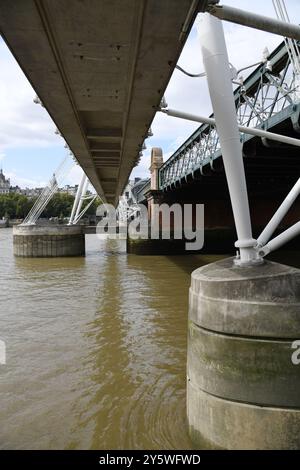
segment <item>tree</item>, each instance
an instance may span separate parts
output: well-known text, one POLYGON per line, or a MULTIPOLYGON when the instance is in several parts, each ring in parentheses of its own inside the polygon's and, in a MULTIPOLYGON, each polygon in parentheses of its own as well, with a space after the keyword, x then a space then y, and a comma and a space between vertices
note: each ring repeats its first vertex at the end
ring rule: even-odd
POLYGON ((41 217, 51 218, 49 217, 57 217, 61 218, 70 216, 72 208, 74 201, 74 196, 66 193, 56 193, 49 202, 47 206, 43 212, 41 217))
MULTIPOLYGON (((88 215, 96 215, 96 212, 97 208, 102 202, 99 197, 97 197, 90 206, 87 210, 85 214, 88 215)), ((83 202, 82 209, 91 201, 87 200, 83 202)))
MULTIPOLYGON (((18 218, 22 219, 26 217, 36 200, 36 198, 28 198, 27 196, 15 193, 6 194, 0 195, 0 218, 18 218)), ((44 210, 41 216, 47 218, 56 217, 60 218, 69 217, 71 213, 74 201, 74 196, 67 193, 56 193, 49 202, 47 206, 44 210)), ((85 215, 95 215, 97 207, 100 203, 100 199, 98 197, 91 205, 85 215)), ((83 202, 82 209, 90 202, 87 200, 83 202)))
POLYGON ((30 199, 23 195, 15 193, 11 193, 0 195, 0 218, 6 217, 9 218, 24 218, 32 207, 34 203, 34 199, 30 199))

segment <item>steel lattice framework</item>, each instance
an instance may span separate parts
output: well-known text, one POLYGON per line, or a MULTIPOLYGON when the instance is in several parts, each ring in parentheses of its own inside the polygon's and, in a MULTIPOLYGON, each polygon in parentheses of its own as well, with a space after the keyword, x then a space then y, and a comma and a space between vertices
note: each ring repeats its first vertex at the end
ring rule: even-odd
MULTIPOLYGON (((271 53, 265 62, 260 65, 244 80, 240 77, 240 84, 234 92, 238 124, 249 127, 268 130, 287 119, 291 119, 295 132, 299 132, 299 126, 300 96, 291 56, 287 45, 284 41, 271 53)), ((214 170, 214 161, 221 156, 221 150, 216 129, 214 125, 203 124, 195 132, 162 166, 159 173, 160 177, 159 183, 161 191, 189 176, 193 176, 195 171, 199 170, 204 175, 204 168, 208 165, 214 170)), ((253 136, 240 133, 242 143, 254 138, 253 136)))

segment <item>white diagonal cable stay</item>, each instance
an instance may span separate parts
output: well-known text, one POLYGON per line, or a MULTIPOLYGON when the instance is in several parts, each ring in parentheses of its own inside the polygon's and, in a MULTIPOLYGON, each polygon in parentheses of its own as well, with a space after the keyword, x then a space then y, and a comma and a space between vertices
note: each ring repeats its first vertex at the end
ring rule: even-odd
POLYGON ((66 176, 74 166, 74 162, 69 154, 64 157, 62 161, 48 183, 43 190, 37 199, 35 203, 23 221, 22 225, 35 225, 38 219, 49 202, 66 176))
MULTIPOLYGON (((300 98, 300 89, 299 91, 300 83, 300 52, 299 48, 298 43, 295 39, 287 38, 285 37, 284 39, 289 56, 291 63, 293 67, 295 83, 296 90, 295 97, 299 102, 300 98)), ((277 18, 290 24, 290 18, 287 11, 285 0, 272 0, 275 11, 277 18)))
POLYGON ((135 197, 132 191, 132 186, 133 186, 129 181, 128 186, 130 187, 131 191, 131 198, 133 202, 130 206, 124 193, 122 195, 119 199, 119 203, 117 208, 117 212, 119 220, 120 221, 125 223, 130 217, 135 216, 135 215, 140 209, 135 197))
POLYGON ((104 205, 102 198, 95 193, 88 193, 88 188, 91 183, 88 179, 85 173, 83 173, 82 178, 78 187, 76 195, 74 201, 71 214, 68 225, 76 225, 96 199, 99 198, 100 202, 104 205), (82 208, 82 206, 84 201, 90 201, 82 208))

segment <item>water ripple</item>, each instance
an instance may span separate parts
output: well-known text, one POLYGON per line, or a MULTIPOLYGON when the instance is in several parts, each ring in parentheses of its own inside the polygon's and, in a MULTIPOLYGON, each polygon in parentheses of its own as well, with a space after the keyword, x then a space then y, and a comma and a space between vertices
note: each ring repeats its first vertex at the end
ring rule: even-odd
POLYGON ((4 229, 0 231, 0 240, 2 261, 0 279, 3 294, 0 300, 0 338, 5 339, 7 347, 7 366, 0 366, 0 449, 50 448, 105 449, 179 449, 192 447, 187 434, 185 412, 185 373, 186 355, 187 297, 190 273, 198 261, 194 258, 142 257, 124 254, 124 243, 100 241, 91 236, 87 237, 87 256, 83 258, 53 259, 13 259, 11 230, 4 229))

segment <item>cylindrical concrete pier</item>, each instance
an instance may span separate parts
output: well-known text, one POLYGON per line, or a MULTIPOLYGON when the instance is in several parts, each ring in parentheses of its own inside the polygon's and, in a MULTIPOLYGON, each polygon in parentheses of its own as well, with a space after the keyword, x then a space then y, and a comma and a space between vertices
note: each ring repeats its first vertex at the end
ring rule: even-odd
POLYGON ((13 239, 14 255, 20 257, 56 257, 79 256, 85 256, 85 237, 81 226, 76 226, 56 225, 42 226, 34 225, 30 226, 20 225, 13 227, 13 239))
POLYGON ((292 356, 295 351, 292 346, 295 340, 300 340, 300 270, 271 262, 265 262, 262 266, 242 268, 233 265, 233 259, 227 259, 203 267, 193 272, 190 293, 187 396, 188 420, 191 437, 200 449, 204 444, 214 448, 233 449, 300 449, 300 366, 293 363, 292 356))

